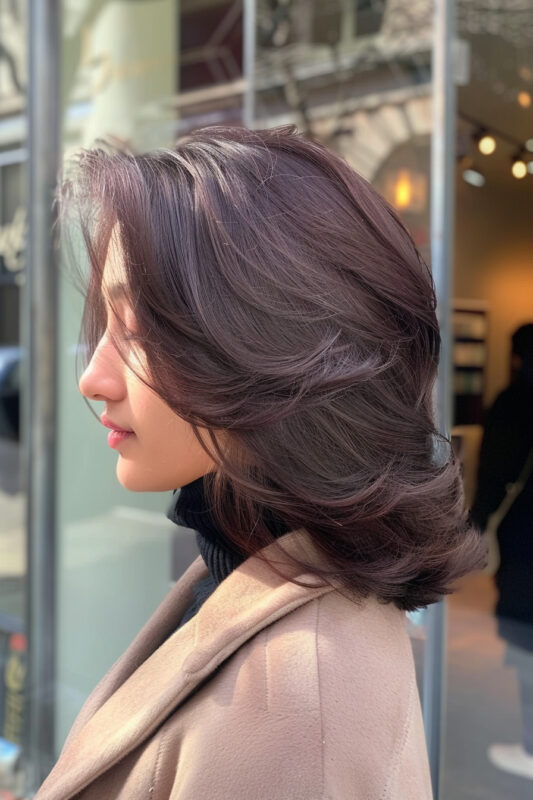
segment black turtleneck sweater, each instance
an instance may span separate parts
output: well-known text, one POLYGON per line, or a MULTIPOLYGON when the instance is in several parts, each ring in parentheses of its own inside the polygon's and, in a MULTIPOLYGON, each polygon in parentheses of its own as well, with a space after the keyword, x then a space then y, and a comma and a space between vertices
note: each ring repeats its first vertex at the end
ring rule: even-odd
MULTIPOLYGON (((179 628, 195 615, 205 600, 232 571, 248 557, 237 550, 236 546, 225 537, 217 527, 210 513, 204 490, 204 481, 203 476, 176 490, 166 517, 179 525, 195 530, 199 551, 210 572, 194 586, 193 600, 177 626, 179 628)), ((282 536, 291 529, 269 510, 263 515, 267 527, 276 538, 282 536)))

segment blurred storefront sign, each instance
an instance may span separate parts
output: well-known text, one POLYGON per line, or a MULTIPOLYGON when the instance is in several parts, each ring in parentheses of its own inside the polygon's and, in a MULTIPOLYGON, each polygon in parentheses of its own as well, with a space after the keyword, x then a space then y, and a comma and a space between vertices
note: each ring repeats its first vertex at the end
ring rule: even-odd
POLYGON ((20 786, 23 779, 21 757, 26 716, 26 658, 27 644, 26 637, 20 629, 16 630, 20 623, 16 620, 0 616, 0 784, 6 794, 0 797, 17 797, 8 790, 13 790, 20 786))
POLYGON ((24 267, 24 255, 26 242, 27 224, 27 216, 25 207, 18 207, 11 222, 0 225, 0 286, 4 283, 20 283, 20 274, 24 267))

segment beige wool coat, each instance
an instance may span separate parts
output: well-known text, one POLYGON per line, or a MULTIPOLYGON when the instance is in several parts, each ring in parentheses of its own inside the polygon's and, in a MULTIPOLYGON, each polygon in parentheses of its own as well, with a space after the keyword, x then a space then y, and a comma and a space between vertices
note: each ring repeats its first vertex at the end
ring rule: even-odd
MULTIPOLYGON (((432 800, 429 767, 413 659, 404 612, 371 598, 358 605, 332 586, 302 588, 280 577, 257 557, 250 557, 220 583, 191 620, 175 630, 192 597, 192 586, 208 572, 200 555, 181 577, 140 633, 94 690, 79 713, 56 765, 37 793, 35 800, 294 800, 432 800)), ((289 532, 278 540, 286 552, 299 554, 310 560, 317 557, 304 528, 289 532)), ((263 551, 280 561, 274 542, 263 551)), ((309 573, 300 577, 311 583, 309 573)))

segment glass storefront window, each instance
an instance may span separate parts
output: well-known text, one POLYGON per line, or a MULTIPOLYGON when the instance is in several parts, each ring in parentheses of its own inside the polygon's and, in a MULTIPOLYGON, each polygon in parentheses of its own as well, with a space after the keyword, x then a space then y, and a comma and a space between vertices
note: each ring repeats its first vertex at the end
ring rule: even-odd
MULTIPOLYGON (((431 0, 143 0, 132 3, 65 0, 62 5, 61 108, 61 159, 102 139, 137 152, 168 145, 195 127, 215 123, 267 127, 293 123, 343 156, 396 207, 429 265, 432 136, 434 4, 431 0), (247 20, 254 18, 253 36, 247 38, 247 20)), ((511 174, 512 160, 522 156, 528 171, 533 80, 530 50, 533 4, 508 1, 490 4, 457 0, 459 60, 470 52, 470 73, 459 86, 457 126, 457 228, 454 283, 454 335, 455 443, 464 458, 467 499, 473 501, 476 459, 484 411, 510 376, 509 339, 513 327, 531 318, 530 171, 520 181, 511 174), (483 156, 476 147, 485 128, 497 135, 496 157, 483 156), (481 174, 477 186, 466 182, 466 172, 481 174)), ((79 328, 83 299, 75 288, 66 254, 62 254, 59 281, 56 508, 54 684, 53 755, 58 753, 76 713, 95 684, 131 640, 196 553, 194 537, 165 520, 168 494, 136 494, 122 489, 115 476, 115 454, 105 446, 105 434, 78 392, 79 328)), ((20 368, 22 319, 19 310, 24 285, 25 177, 25 10, 22 0, 15 0, 0 12, 0 40, 9 53, 0 59, 0 726, 0 788, 20 793, 20 732, 12 713, 6 729, 5 708, 25 708, 13 681, 7 693, 1 675, 23 676, 27 590, 24 526, 25 489, 21 472, 20 368)), ((441 797, 525 797, 530 787, 523 777, 509 775, 489 760, 488 749, 494 742, 519 740, 521 721, 517 664, 504 663, 504 641, 497 638, 494 585, 488 576, 473 576, 449 603, 447 729, 441 797)), ((428 632, 425 612, 414 612, 408 619, 421 694, 428 632)))
POLYGON ((26 710, 25 685, 26 659, 26 554, 25 517, 26 495, 23 470, 23 436, 21 413, 23 347, 21 339, 21 310, 25 279, 26 185, 25 113, 26 109, 26 70, 25 21, 26 5, 24 0, 15 0, 0 11, 0 41, 2 48, 0 59, 0 789, 21 793, 23 785, 21 758, 26 710))
MULTIPOLYGON (((177 552, 181 572, 197 554, 194 537, 180 533, 165 517, 170 494, 137 494, 124 490, 115 477, 116 454, 105 445, 105 431, 90 412, 77 389, 78 339, 83 297, 77 294, 69 277, 70 267, 64 256, 60 287, 58 416, 56 646, 55 752, 59 751, 76 714, 92 688, 132 640, 140 628, 167 593, 172 581, 172 554, 177 552)), ((69 3, 63 3, 63 56, 64 104, 62 124, 62 151, 65 159, 81 146, 92 147, 99 138, 138 151, 171 144, 176 133, 181 19, 181 8, 174 0, 143 1, 132 4, 69 3)), ((102 413, 102 404, 92 403, 95 414, 102 413)))

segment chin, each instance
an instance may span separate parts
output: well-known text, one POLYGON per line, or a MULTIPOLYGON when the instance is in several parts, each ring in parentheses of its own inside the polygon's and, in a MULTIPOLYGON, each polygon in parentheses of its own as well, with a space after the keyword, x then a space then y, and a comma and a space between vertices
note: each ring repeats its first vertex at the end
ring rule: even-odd
POLYGON ((140 470, 133 468, 131 464, 123 464, 121 459, 118 460, 116 472, 117 478, 120 484, 126 489, 133 492, 161 492, 170 491, 176 488, 176 485, 171 485, 170 481, 166 480, 161 476, 147 474, 140 470))

